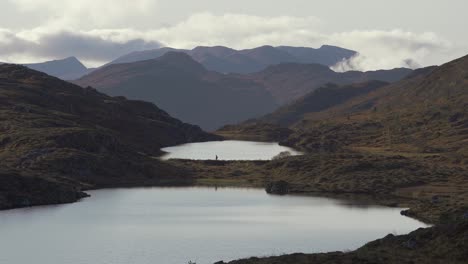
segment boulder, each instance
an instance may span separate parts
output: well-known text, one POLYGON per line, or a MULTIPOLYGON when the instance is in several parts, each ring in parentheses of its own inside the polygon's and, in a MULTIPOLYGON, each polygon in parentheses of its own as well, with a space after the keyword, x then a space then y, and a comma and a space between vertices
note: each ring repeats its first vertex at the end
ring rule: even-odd
POLYGON ((268 194, 274 194, 281 195, 285 195, 289 193, 289 186, 290 186, 288 182, 284 181, 281 180, 281 181, 270 182, 266 187, 265 189, 268 194))

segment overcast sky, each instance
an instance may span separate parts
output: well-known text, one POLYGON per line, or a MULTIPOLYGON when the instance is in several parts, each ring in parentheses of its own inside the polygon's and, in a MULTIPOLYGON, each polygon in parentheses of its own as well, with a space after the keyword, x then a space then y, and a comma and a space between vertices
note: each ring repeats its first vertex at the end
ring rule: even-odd
POLYGON ((78 0, 0 0, 0 61, 13 62, 31 62, 75 56, 90 66, 96 66, 132 51, 168 46, 179 48, 192 48, 199 45, 223 45, 235 48, 250 48, 263 45, 286 45, 319 47, 323 44, 336 45, 355 50, 362 54, 351 63, 356 69, 365 70, 406 66, 410 64, 424 66, 443 63, 468 53, 468 18, 466 18, 467 0, 312 0, 290 0, 286 1, 260 0, 78 0))

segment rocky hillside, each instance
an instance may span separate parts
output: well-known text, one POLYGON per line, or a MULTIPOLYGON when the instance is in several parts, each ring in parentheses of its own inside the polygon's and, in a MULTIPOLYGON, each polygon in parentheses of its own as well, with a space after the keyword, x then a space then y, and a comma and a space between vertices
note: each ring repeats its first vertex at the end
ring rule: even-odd
POLYGON ((139 99, 152 102, 166 110, 173 116, 187 122, 199 125, 206 130, 213 130, 225 124, 239 122, 254 117, 261 116, 274 110, 277 105, 271 95, 261 86, 250 80, 243 79, 206 70, 203 66, 184 53, 170 52, 157 59, 123 64, 110 65, 94 72, 75 82, 83 87, 92 86, 105 93, 112 95, 122 95, 134 99, 139 99))
POLYGON ((22 66, 3 64, 0 69, 0 157, 2 161, 0 169, 0 209, 41 204, 71 202, 83 196, 82 189, 115 186, 176 184, 187 184, 191 178, 174 167, 160 162, 152 157, 159 155, 162 147, 189 142, 211 140, 215 140, 219 138, 203 132, 199 127, 183 123, 150 103, 126 100, 122 97, 113 98, 89 88, 85 89, 22 66))

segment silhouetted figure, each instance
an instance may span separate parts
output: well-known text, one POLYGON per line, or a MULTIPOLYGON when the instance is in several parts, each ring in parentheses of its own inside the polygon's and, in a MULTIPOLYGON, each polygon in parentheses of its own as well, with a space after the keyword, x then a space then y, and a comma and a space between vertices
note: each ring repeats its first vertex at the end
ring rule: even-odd
POLYGON ((218 160, 218 156, 216 154, 216 162, 218 160))

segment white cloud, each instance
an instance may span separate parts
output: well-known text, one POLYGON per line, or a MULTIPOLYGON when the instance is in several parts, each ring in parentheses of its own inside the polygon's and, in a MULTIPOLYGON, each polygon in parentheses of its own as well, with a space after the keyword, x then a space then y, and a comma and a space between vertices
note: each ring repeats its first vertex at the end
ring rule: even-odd
POLYGON ((380 30, 359 30, 347 32, 329 33, 322 30, 324 22, 314 17, 263 17, 235 14, 229 14, 218 16, 208 13, 202 13, 191 16, 186 20, 172 26, 149 32, 148 37, 160 40, 167 45, 182 48, 191 48, 198 45, 224 45, 236 48, 249 48, 264 45, 284 45, 317 47, 323 44, 335 45, 355 50, 361 54, 352 60, 337 66, 335 70, 366 70, 385 69, 399 67, 417 67, 421 65, 425 66, 444 62, 448 57, 455 58, 455 48, 450 42, 431 32, 414 33, 397 29, 388 31, 380 30))
POLYGON ((333 34, 329 37, 329 42, 359 51, 360 55, 355 57, 348 61, 339 64, 334 67, 335 70, 369 70, 400 67, 417 67, 421 64, 425 66, 440 63, 446 56, 448 52, 454 48, 452 44, 433 33, 429 32, 418 34, 401 30, 383 31, 374 30, 372 31, 356 31, 333 34))
POLYGON ((108 34, 100 34, 100 32, 80 32, 60 31, 48 33, 41 32, 42 30, 22 32, 16 34, 4 29, 0 29, 0 60, 6 62, 25 63, 74 56, 78 57, 92 66, 96 66, 124 54, 139 50, 146 50, 161 47, 161 43, 136 37, 125 38, 125 31, 108 32, 108 34))
POLYGON ((294 17, 288 16, 270 17, 266 17, 238 14, 232 14, 216 15, 209 13, 199 13, 191 16, 187 19, 177 24, 149 32, 149 36, 159 39, 168 45, 180 48, 191 48, 198 45, 224 45, 236 48, 242 48, 253 47, 266 44, 273 45, 280 45, 286 42, 304 43, 314 39, 314 36, 318 34, 313 31, 320 26, 321 21, 314 17, 294 17))
POLYGON ((114 28, 117 26, 123 26, 130 21, 137 24, 140 19, 150 19, 157 9, 158 4, 158 0, 63 0, 7 0, 25 14, 40 12, 47 15, 42 27, 58 29, 70 29, 89 30, 97 28, 114 28))
POLYGON ((407 66, 439 64, 455 57, 456 46, 434 33, 428 32, 417 33, 400 30, 374 30, 370 31, 358 30, 347 32, 326 32, 322 26, 327 23, 314 17, 275 16, 269 17, 240 14, 216 15, 208 12, 193 14, 186 19, 175 24, 149 29, 122 27, 114 27, 120 19, 124 21, 136 14, 148 14, 149 10, 156 8, 156 2, 148 0, 127 1, 108 1, 82 0, 91 3, 97 2, 92 11, 85 5, 73 4, 78 1, 19 0, 23 9, 35 10, 40 6, 56 12, 64 12, 57 19, 60 23, 51 21, 39 27, 15 32, 8 30, 0 30, 0 60, 15 61, 59 58, 74 55, 83 60, 95 64, 104 63, 119 56, 132 51, 158 47, 159 43, 176 48, 191 48, 201 45, 207 46, 223 45, 235 48, 250 48, 263 45, 284 45, 318 47, 323 44, 335 45, 359 51, 361 55, 346 63, 339 65, 336 69, 346 70, 350 69, 367 70, 407 66), (68 30, 62 25, 68 25, 72 28, 82 20, 101 25, 92 29, 68 30), (111 8, 107 6, 108 2, 112 2, 111 8))

